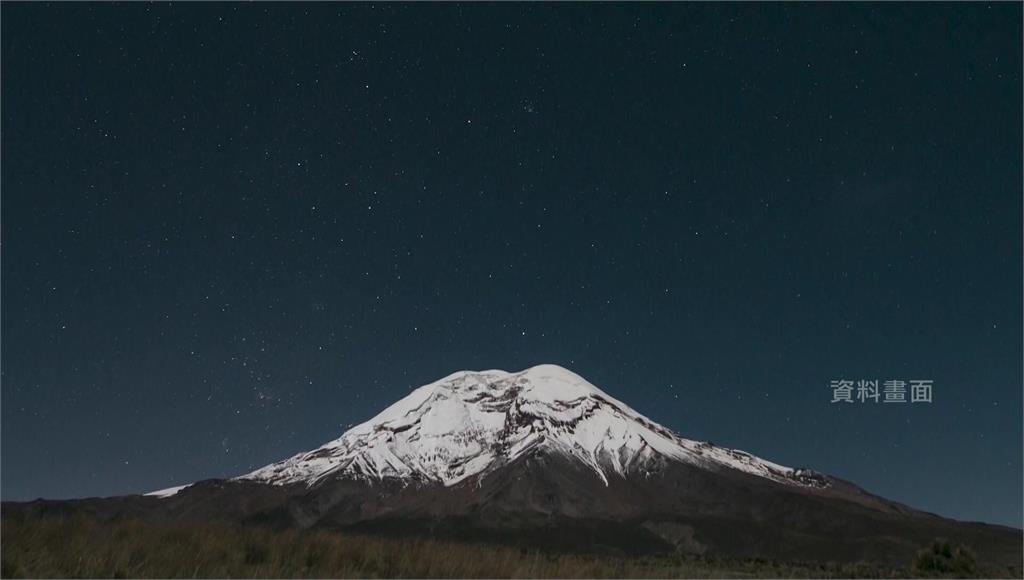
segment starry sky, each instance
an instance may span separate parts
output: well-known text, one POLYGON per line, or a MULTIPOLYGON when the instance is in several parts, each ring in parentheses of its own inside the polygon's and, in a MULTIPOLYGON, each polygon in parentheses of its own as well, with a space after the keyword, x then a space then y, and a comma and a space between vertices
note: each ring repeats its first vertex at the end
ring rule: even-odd
POLYGON ((842 477, 883 496, 950 517, 1022 525, 1022 177, 1021 4, 442 4, 2 4, 2 498, 16 500, 138 493, 207 478, 237 475, 332 439, 417 387, 460 369, 519 370, 540 363, 561 364, 681 434, 842 477), (831 380, 934 380, 931 404, 832 403, 831 380))

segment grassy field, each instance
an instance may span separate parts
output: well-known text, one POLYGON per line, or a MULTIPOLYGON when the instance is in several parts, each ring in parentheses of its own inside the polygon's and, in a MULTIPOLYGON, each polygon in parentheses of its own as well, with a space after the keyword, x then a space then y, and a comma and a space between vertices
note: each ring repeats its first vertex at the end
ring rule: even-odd
MULTIPOLYGON (((181 522, 128 520, 104 522, 80 516, 50 516, 29 521, 5 517, 2 522, 0 573, 3 577, 86 577, 105 578, 165 577, 272 578, 307 577, 493 578, 522 577, 587 578, 626 577, 630 578, 757 577, 902 577, 923 575, 912 568, 898 569, 866 565, 845 565, 782 563, 763 561, 721 561, 675 557, 636 558, 575 554, 551 554, 498 545, 450 542, 432 539, 390 538, 325 531, 278 531, 267 528, 181 522)), ((974 572, 967 575, 1013 575, 1012 571, 974 572)), ((957 576, 961 571, 936 574, 957 576)))

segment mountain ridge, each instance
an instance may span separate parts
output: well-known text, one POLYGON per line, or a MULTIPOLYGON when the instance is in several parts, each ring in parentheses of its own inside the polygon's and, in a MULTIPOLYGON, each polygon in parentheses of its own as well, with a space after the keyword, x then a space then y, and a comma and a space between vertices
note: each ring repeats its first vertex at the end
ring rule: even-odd
MULTIPOLYGON (((658 458, 715 468, 737 469, 782 483, 823 488, 832 485, 828 477, 808 469, 786 467, 743 451, 685 438, 650 419, 568 369, 544 363, 515 373, 501 370, 459 371, 416 389, 369 420, 317 448, 268 465, 238 477, 277 485, 300 483, 312 486, 329 477, 351 477, 379 480, 386 478, 435 481, 450 486, 500 467, 539 447, 572 457, 586 465, 608 486, 608 476, 642 472, 658 458)), ((164 497, 181 487, 151 492, 164 497)))

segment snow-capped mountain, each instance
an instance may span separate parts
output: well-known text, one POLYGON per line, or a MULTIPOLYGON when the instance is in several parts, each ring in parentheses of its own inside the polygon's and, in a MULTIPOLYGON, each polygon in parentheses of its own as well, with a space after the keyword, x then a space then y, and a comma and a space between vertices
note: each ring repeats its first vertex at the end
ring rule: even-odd
POLYGON ((610 478, 644 475, 664 462, 673 461, 715 469, 734 469, 791 485, 822 487, 829 485, 826 477, 806 470, 788 468, 743 452, 683 438, 649 419, 567 369, 554 365, 542 365, 513 373, 498 370, 460 371, 417 389, 370 420, 316 449, 261 468, 240 478, 280 485, 302 483, 311 486, 327 478, 344 477, 372 480, 395 479, 434 482, 449 486, 492 471, 538 449, 554 453, 586 465, 606 486, 610 478))
POLYGON ((229 480, 207 480, 150 494, 146 498, 98 500, 95 509, 134 516, 229 520, 306 528, 350 529, 358 532, 445 535, 553 548, 590 549, 599 546, 640 553, 655 551, 853 562, 868 559, 900 564, 937 537, 956 538, 984 553, 987 560, 1020 564, 1020 530, 950 521, 874 495, 847 481, 807 470, 788 468, 743 452, 687 439, 656 423, 570 371, 552 364, 519 371, 461 371, 415 390, 373 418, 316 449, 229 480))

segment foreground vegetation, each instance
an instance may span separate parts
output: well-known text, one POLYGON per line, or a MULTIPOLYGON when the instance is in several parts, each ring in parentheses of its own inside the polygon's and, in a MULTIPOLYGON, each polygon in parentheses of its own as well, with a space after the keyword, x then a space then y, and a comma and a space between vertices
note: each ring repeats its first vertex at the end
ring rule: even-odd
MULTIPOLYGON (((901 577, 927 575, 966 576, 1020 575, 1020 571, 979 571, 961 557, 955 570, 944 568, 943 546, 936 547, 935 558, 922 556, 918 559, 935 569, 918 568, 916 562, 903 569, 864 565, 778 563, 762 560, 740 561, 685 558, 672 556, 632 558, 603 555, 551 554, 499 545, 452 542, 434 539, 388 538, 322 530, 300 531, 238 526, 220 523, 198 524, 179 521, 148 521, 136 520, 102 521, 78 515, 65 517, 55 515, 28 520, 3 518, 0 577, 87 577, 104 578, 162 577, 275 578, 302 577, 443 577, 466 578, 543 577, 571 578, 814 577, 901 577)), ((949 562, 956 558, 955 547, 949 562)))

